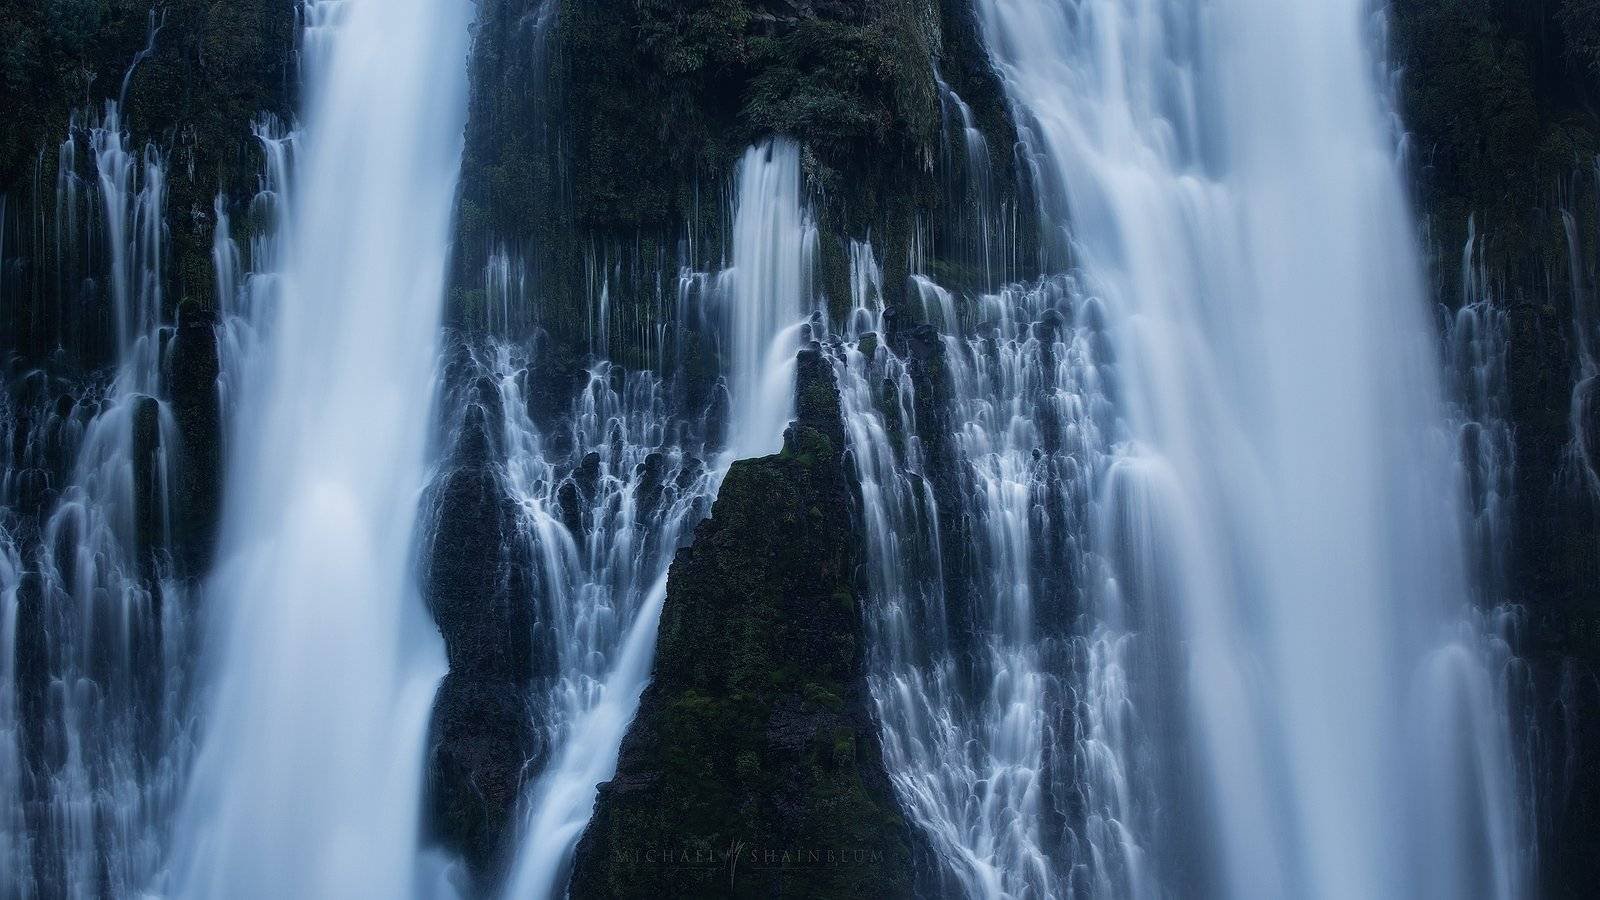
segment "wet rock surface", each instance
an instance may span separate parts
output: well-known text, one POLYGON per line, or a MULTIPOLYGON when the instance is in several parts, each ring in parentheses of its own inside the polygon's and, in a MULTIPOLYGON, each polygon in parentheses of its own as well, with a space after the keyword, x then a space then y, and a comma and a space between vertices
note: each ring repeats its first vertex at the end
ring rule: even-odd
POLYGON ((853 577, 856 553, 848 488, 837 438, 843 438, 832 374, 813 349, 800 357, 798 416, 779 455, 735 463, 724 481, 712 514, 672 565, 652 682, 623 744, 615 779, 601 787, 594 817, 576 852, 571 897, 719 896, 910 896, 915 841, 897 806, 883 764, 864 684, 862 626, 853 577))
POLYGON ((520 793, 526 780, 542 768, 546 754, 530 694, 538 680, 553 671, 555 650, 535 592, 530 539, 502 480, 499 439, 504 413, 493 383, 481 378, 468 380, 460 394, 466 405, 446 467, 432 490, 431 514, 424 526, 424 596, 445 641, 450 671, 436 695, 428 745, 425 824, 428 838, 461 855, 478 885, 494 884, 509 863, 520 793))

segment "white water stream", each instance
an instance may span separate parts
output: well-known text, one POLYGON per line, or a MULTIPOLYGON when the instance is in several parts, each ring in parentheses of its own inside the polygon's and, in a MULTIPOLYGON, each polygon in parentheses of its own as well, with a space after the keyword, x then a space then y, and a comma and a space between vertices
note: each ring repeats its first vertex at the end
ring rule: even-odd
POLYGON ((201 745, 177 830, 171 890, 185 896, 403 897, 409 894, 416 846, 423 746, 434 688, 445 667, 439 638, 416 593, 412 548, 429 418, 428 407, 465 113, 467 33, 472 7, 463 0, 318 0, 307 9, 308 110, 291 193, 278 307, 267 315, 261 367, 246 384, 247 432, 236 436, 218 568, 207 591, 215 616, 201 745))
MULTIPOLYGON (((1073 870, 1035 855, 1050 835, 1010 837, 1004 820, 953 832, 973 861, 953 863, 967 892, 997 897, 1029 882, 1045 894, 1069 894, 1077 878, 1118 896, 1196 889, 1232 896, 1379 897, 1513 895, 1521 888, 1506 740, 1484 663, 1460 635, 1470 603, 1465 509, 1445 420, 1438 335, 1429 326, 1412 225, 1384 109, 1369 10, 1360 0, 1041 0, 980 0, 981 29, 1024 124, 1024 140, 1065 196, 1065 207, 1044 211, 1073 247, 1085 297, 1104 304, 1117 420, 1095 488, 1096 526, 1086 536, 1105 565, 1088 610, 1114 633, 1088 644, 1116 648, 1115 628, 1141 631, 1155 656, 1090 665, 1103 685, 1129 693, 1116 705, 1128 725, 1151 729, 1161 711, 1138 707, 1137 696, 1158 696, 1182 710, 1166 742, 1152 732, 1107 744, 1080 729, 1079 782, 1089 803, 1114 819, 1073 870), (1096 767, 1125 775, 1148 766, 1188 774, 1192 806, 1144 807, 1123 778, 1094 779, 1096 767)), ((1048 735, 1048 711, 1032 712, 1048 684, 1004 678, 1011 700, 990 703, 1001 770, 1043 779, 1051 753, 1029 756, 1028 734, 1048 735)), ((1008 582, 996 583, 1022 620, 994 620, 989 645, 999 671, 1037 678, 1013 662, 1038 614, 1008 582)), ((954 811, 927 821, 938 832, 968 814, 954 811)), ((1040 540, 1019 506, 1010 526, 1040 540)))

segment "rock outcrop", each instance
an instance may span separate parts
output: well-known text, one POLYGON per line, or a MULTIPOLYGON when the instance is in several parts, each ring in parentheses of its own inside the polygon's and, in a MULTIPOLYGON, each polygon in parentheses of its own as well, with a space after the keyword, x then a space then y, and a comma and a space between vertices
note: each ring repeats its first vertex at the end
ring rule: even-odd
POLYGON ((600 790, 594 817, 578 848, 570 894, 574 898, 680 896, 838 896, 903 897, 912 895, 914 840, 888 782, 865 687, 860 596, 854 584, 856 553, 837 393, 829 366, 813 348, 801 353, 797 417, 778 456, 736 462, 725 478, 712 514, 671 568, 652 681, 621 749, 617 775, 600 790))
POLYGON ((538 679, 554 671, 556 652, 535 591, 531 541, 502 480, 499 442, 504 414, 494 384, 481 377, 462 386, 463 409, 447 465, 432 490, 428 517, 423 526, 424 596, 444 638, 450 670, 436 696, 428 747, 425 821, 429 838, 459 854, 480 886, 495 883, 508 863, 516 827, 515 813, 526 777, 542 768, 546 752, 529 695, 538 679))
POLYGON ((176 555, 182 560, 186 572, 200 573, 206 571, 214 551, 221 514, 224 440, 218 380, 221 366, 214 309, 191 301, 179 307, 178 324, 167 350, 172 414, 182 441, 173 488, 176 514, 171 524, 176 555))

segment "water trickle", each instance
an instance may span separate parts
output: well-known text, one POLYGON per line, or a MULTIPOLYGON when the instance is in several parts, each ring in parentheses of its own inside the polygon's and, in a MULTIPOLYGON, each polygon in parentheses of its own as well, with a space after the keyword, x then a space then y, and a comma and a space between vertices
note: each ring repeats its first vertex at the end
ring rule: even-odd
MULTIPOLYGON (((118 352, 125 368, 135 370, 147 378, 158 370, 153 342, 163 306, 161 268, 165 231, 165 162, 152 145, 141 155, 127 148, 128 139, 121 127, 119 106, 108 102, 102 125, 90 130, 90 142, 96 165, 110 260, 110 290, 118 352)), ((150 391, 154 387, 147 379, 137 388, 150 391)))
POLYGON ((1093 479, 1104 470, 1110 421, 1105 378, 1110 369, 1098 305, 1082 298, 1064 276, 980 298, 969 330, 957 326, 951 294, 921 276, 914 279, 924 320, 944 325, 886 344, 880 277, 869 247, 855 246, 854 310, 834 357, 847 433, 859 480, 869 560, 869 685, 882 725, 886 766, 903 803, 946 862, 944 891, 971 896, 1067 894, 1071 886, 1115 896, 1118 876, 1137 884, 1143 854, 1132 829, 1149 788, 1135 781, 1141 723, 1132 714, 1124 673, 1139 648, 1116 595, 1108 591, 1090 628, 1064 610, 1079 605, 1100 564, 1088 551, 1093 479), (1068 822, 1073 794, 1082 810, 1068 822))
POLYGON ((419 600, 412 570, 413 525, 423 481, 430 390, 465 112, 468 5, 454 0, 342 0, 307 4, 304 13, 308 112, 291 188, 276 303, 263 326, 265 343, 234 441, 219 563, 206 592, 218 616, 206 649, 211 661, 201 742, 180 819, 171 869, 172 893, 197 896, 406 896, 412 882, 426 721, 443 662, 436 633, 419 600))
POLYGON ((262 370, 263 329, 269 329, 281 297, 284 241, 289 229, 289 169, 299 132, 288 129, 271 116, 256 122, 253 132, 264 153, 265 166, 247 209, 250 240, 242 249, 233 238, 230 220, 218 197, 212 252, 216 279, 220 374, 218 380, 219 403, 230 435, 255 434, 256 424, 246 424, 245 417, 257 415, 264 403, 247 400, 246 393, 266 388, 251 377, 262 370))
POLYGON ((1509 324, 1503 302, 1490 277, 1483 256, 1483 239, 1477 232, 1475 219, 1471 219, 1461 261, 1462 302, 1443 324, 1447 394, 1459 444, 1461 473, 1469 513, 1476 584, 1486 607, 1502 603, 1509 588, 1507 565, 1511 547, 1516 470, 1506 365, 1510 346, 1509 324))
MULTIPOLYGON (((1569 210, 1562 210, 1561 217, 1567 244, 1568 266, 1573 313, 1572 327, 1577 347, 1569 416, 1571 435, 1566 464, 1592 501, 1600 501, 1600 349, 1596 345, 1600 320, 1593 306, 1592 268, 1587 271, 1575 215, 1569 210)), ((1596 184, 1600 186, 1600 157, 1591 164, 1596 184)))

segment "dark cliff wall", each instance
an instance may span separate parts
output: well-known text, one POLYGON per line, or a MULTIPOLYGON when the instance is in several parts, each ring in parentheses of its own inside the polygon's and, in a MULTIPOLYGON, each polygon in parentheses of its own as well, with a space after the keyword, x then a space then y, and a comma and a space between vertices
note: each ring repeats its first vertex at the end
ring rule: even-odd
MULTIPOLYGON (((529 262, 538 311, 526 321, 580 347, 597 278, 609 276, 614 331, 626 336, 650 319, 655 300, 673 295, 680 265, 717 268, 723 258, 727 192, 738 155, 756 140, 784 134, 803 143, 806 181, 821 220, 823 285, 835 305, 848 298, 847 238, 875 238, 893 300, 903 293, 917 226, 964 215, 966 198, 951 195, 939 165, 952 138, 935 71, 968 102, 993 151, 997 196, 1014 204, 1022 191, 1012 154, 1016 139, 999 84, 976 39, 976 24, 968 0, 488 0, 482 6, 474 53, 474 93, 463 179, 454 314, 463 323, 484 321, 483 269, 492 248, 504 245, 529 262)), ((934 229, 935 241, 923 252, 961 270, 943 229, 934 229)), ((634 363, 626 339, 612 346, 619 362, 634 363)), ((1035 263, 1025 246, 1012 255, 1023 269, 1035 263)))
MULTIPOLYGON (((1565 267, 1557 206, 1565 199, 1558 191, 1579 166, 1586 167, 1600 149, 1600 126, 1595 117, 1595 104, 1600 101, 1600 72, 1581 56, 1563 22, 1587 0, 1552 0, 1533 4, 1518 0, 1395 0, 1391 55, 1402 67, 1401 110, 1409 135, 1420 210, 1430 227, 1433 247, 1440 255, 1437 281, 1448 297, 1459 293, 1459 253, 1466 240, 1468 216, 1476 216, 1479 232, 1485 236, 1489 268, 1514 283, 1540 284, 1554 267, 1565 267)), ((1600 30, 1600 13, 1590 28, 1600 30)))
POLYGON ((1573 399, 1579 364, 1578 343, 1577 325, 1575 304, 1595 288, 1594 262, 1600 249, 1595 161, 1600 148, 1600 7, 1592 0, 1397 0, 1393 4, 1393 56, 1403 67, 1401 110, 1411 135, 1418 207, 1432 241, 1434 280, 1445 308, 1462 302, 1461 260, 1471 218, 1481 238, 1484 263, 1509 317, 1508 377, 1516 462, 1512 559, 1507 600, 1526 607, 1529 624, 1518 648, 1532 666, 1538 729, 1529 738, 1543 770, 1537 789, 1541 891, 1548 896, 1584 896, 1600 876, 1600 835, 1592 828, 1600 809, 1600 513, 1574 469, 1573 399), (1564 213, 1571 216, 1578 241, 1576 281, 1564 213))
POLYGON ((103 288, 65 297, 54 276, 65 263, 55 246, 58 151, 75 113, 84 126, 98 121, 108 102, 123 98, 121 120, 136 149, 154 143, 168 160, 166 283, 167 321, 172 321, 177 303, 186 298, 211 306, 214 278, 211 257, 214 196, 225 194, 235 223, 242 223, 263 163, 251 126, 264 113, 288 119, 293 96, 294 0, 168 0, 159 4, 135 0, 3 0, 0 4, 0 136, 0 193, 5 194, 5 309, 0 314, 0 331, 14 348, 35 357, 63 347, 88 366, 112 362, 104 339, 108 314, 103 288))
POLYGON ((737 462, 726 476, 712 513, 672 566, 651 683, 622 747, 616 778, 600 790, 593 819, 578 848, 570 891, 573 898, 676 896, 905 897, 912 892, 913 839, 890 788, 865 690, 859 594, 853 586, 856 553, 838 397, 829 363, 814 349, 802 352, 798 418, 778 456, 737 462))

